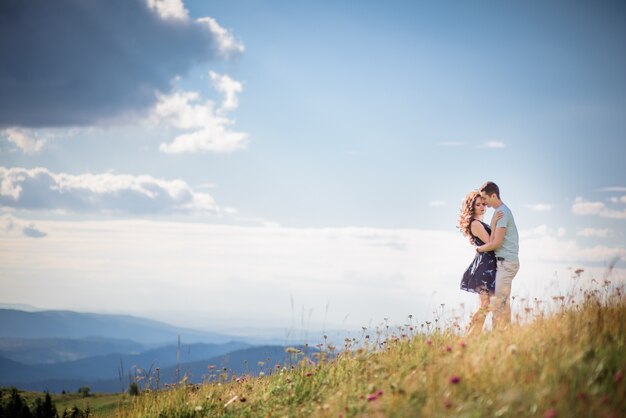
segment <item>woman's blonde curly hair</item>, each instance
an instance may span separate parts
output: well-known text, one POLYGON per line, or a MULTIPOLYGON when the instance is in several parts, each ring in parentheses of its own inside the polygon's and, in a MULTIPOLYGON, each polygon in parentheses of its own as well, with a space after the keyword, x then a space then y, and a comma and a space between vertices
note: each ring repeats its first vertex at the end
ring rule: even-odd
POLYGON ((473 235, 471 233, 471 229, 470 225, 474 215, 474 206, 477 200, 482 198, 480 192, 475 190, 468 193, 463 202, 460 210, 459 221, 458 227, 463 235, 468 237, 471 244, 474 245, 475 243, 473 235))

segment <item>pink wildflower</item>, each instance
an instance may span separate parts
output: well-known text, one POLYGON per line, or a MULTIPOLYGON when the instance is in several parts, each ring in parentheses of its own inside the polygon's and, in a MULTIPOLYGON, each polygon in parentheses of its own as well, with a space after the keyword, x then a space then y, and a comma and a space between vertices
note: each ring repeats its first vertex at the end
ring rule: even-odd
POLYGON ((555 418, 557 415, 556 409, 554 408, 550 408, 544 413, 543 418, 555 418))
POLYGON ((452 351, 452 347, 450 346, 446 346, 446 350, 447 352, 451 352, 452 351))
POLYGON ((430 339, 429 338, 426 342, 427 345, 432 345, 432 340, 430 339))
POLYGON ((455 375, 454 375, 450 377, 449 382, 452 384, 456 384, 460 383, 461 379, 459 376, 455 375))
POLYGON ((615 374, 613 379, 614 383, 618 384, 623 380, 624 374, 621 370, 618 370, 615 374))

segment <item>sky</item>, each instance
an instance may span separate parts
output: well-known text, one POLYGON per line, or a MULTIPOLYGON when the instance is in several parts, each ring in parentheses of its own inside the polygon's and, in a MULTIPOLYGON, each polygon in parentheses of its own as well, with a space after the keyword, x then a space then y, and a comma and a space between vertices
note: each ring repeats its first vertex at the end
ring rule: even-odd
POLYGON ((475 251, 456 227, 462 198, 487 180, 496 181, 520 231, 520 270, 512 285, 517 300, 546 299, 607 277, 615 284, 626 284, 626 49, 626 4, 609 1, 448 2, 444 1, 293 1, 107 0, 41 2, 11 0, 0 4, 0 304, 27 304, 38 308, 134 314, 185 326, 236 333, 252 329, 358 329, 388 321, 399 324, 445 314, 466 320, 477 303, 477 296, 459 290, 460 279, 475 251))

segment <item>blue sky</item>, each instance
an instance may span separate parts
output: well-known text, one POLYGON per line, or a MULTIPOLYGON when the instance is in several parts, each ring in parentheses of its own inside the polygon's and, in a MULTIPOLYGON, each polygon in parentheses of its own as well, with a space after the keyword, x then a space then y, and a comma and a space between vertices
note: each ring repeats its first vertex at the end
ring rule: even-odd
MULTIPOLYGON (((201 327, 289 326, 295 311, 310 312, 310 327, 352 327, 389 317, 401 322, 407 314, 428 315, 431 304, 472 305, 475 299, 458 291, 458 282, 473 252, 455 228, 460 201, 466 193, 489 179, 498 183, 522 233, 521 270, 513 289, 521 294, 549 295, 547 277, 563 290, 569 286, 569 267, 585 267, 588 280, 599 276, 610 259, 626 257, 626 172, 622 166, 626 150, 626 8, 621 2, 337 2, 136 0, 86 2, 79 7, 63 0, 55 10, 43 10, 40 2, 10 2, 0 7, 0 93, 0 213, 3 228, 0 237, 1 303, 28 303, 40 307, 137 313, 201 327)), ((614 280, 624 281, 623 261, 617 263, 614 280)))

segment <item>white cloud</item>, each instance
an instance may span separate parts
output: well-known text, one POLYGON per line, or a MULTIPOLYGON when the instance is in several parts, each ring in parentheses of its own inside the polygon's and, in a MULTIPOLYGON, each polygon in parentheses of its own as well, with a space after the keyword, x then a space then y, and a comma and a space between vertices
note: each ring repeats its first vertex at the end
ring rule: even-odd
POLYGON ((169 213, 218 213, 219 209, 210 194, 193 191, 183 180, 164 180, 145 175, 134 176, 130 175, 116 175, 111 173, 74 175, 63 173, 54 173, 44 168, 29 169, 0 167, 0 207, 35 210, 66 210, 76 212, 92 212, 142 214, 169 213))
POLYGON ((243 91, 243 87, 241 82, 234 80, 227 75, 222 75, 210 70, 209 75, 214 84, 215 88, 224 95, 224 98, 220 108, 223 112, 235 110, 238 106, 238 99, 237 95, 243 91))
POLYGON ((598 191, 603 192, 626 192, 626 187, 614 186, 610 187, 605 187, 598 190, 598 191))
POLYGON ((547 225, 543 224, 536 227, 527 229, 520 230, 519 233, 520 238, 544 237, 546 237, 554 234, 554 230, 550 228, 547 225))
POLYGON ((167 144, 163 143, 159 146, 160 151, 167 153, 191 153, 202 152, 225 153, 232 152, 238 150, 245 149, 247 145, 248 134, 239 132, 228 131, 225 126, 221 124, 209 125, 202 129, 189 133, 177 136, 172 143, 167 144))
POLYGON ((9 215, 3 215, 1 216, 0 217, 0 229, 4 231, 6 233, 8 233, 14 230, 16 226, 15 218, 13 216, 9 215))
POLYGON ((436 200, 434 201, 430 201, 429 204, 430 207, 442 207, 446 205, 446 201, 436 200))
POLYGON ((164 153, 194 153, 201 152, 224 153, 245 149, 247 145, 249 134, 229 129, 236 122, 225 116, 224 112, 234 110, 238 105, 237 94, 242 91, 242 84, 226 76, 211 71, 210 75, 216 87, 224 96, 221 108, 216 110, 215 105, 210 99, 201 103, 199 92, 179 92, 166 96, 161 96, 152 117, 154 120, 165 121, 182 130, 192 130, 176 136, 172 143, 162 143, 159 148, 164 153))
POLYGON ((197 22, 205 24, 216 39, 218 46, 219 52, 223 55, 227 57, 233 54, 243 53, 245 51, 245 47, 243 43, 235 39, 231 31, 224 28, 212 17, 204 17, 197 19, 197 22))
POLYGON ((146 0, 149 7, 154 10, 159 14, 161 18, 166 19, 175 19, 184 20, 189 19, 188 12, 183 3, 182 0, 146 0))
POLYGON ((602 202, 587 201, 581 197, 577 197, 572 207, 572 213, 579 215, 596 215, 601 217, 619 219, 626 219, 626 209, 618 210, 610 209, 602 202))
POLYGON ((30 154, 40 152, 44 147, 47 141, 47 138, 37 138, 36 134, 31 130, 15 128, 9 128, 4 131, 9 141, 13 143, 24 152, 30 154))
POLYGON ((612 231, 608 229, 587 228, 583 228, 578 230, 576 234, 579 236, 586 237, 594 237, 605 238, 611 235, 612 231))
POLYGON ((488 141, 481 146, 484 148, 494 148, 498 149, 505 148, 506 146, 506 144, 502 142, 498 141, 488 141))
POLYGON ((544 212, 552 210, 553 206, 549 204, 542 203, 538 203, 536 204, 530 204, 524 205, 528 208, 533 211, 538 212, 544 212))

